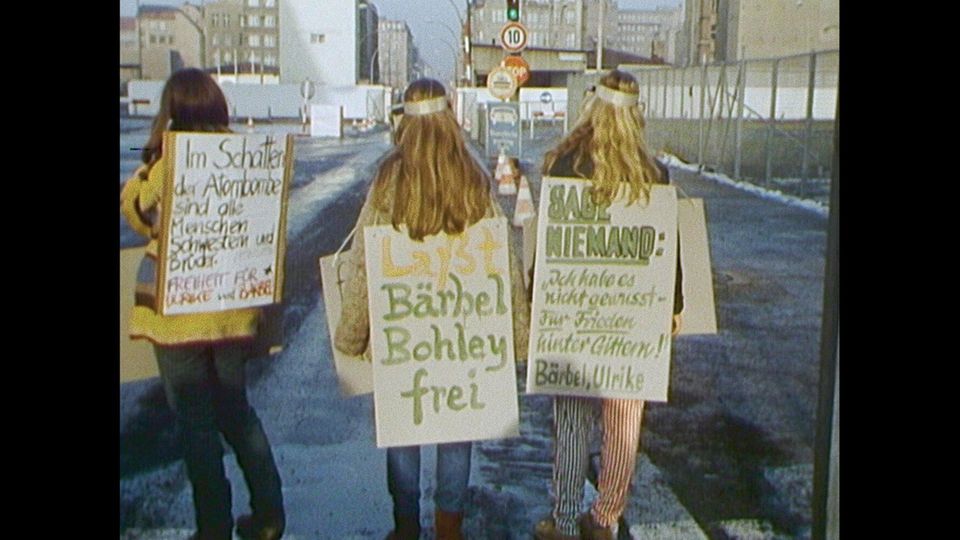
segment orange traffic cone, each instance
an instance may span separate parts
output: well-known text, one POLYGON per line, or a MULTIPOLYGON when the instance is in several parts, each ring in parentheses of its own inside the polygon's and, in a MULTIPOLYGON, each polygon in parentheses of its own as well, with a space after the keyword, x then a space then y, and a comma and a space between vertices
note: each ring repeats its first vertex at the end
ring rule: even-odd
POLYGON ((517 227, 522 227, 525 220, 530 217, 536 216, 536 211, 533 204, 532 196, 528 182, 525 176, 520 176, 520 186, 514 212, 513 225, 517 227))
POLYGON ((498 183, 498 193, 502 195, 511 195, 516 194, 515 173, 509 159, 501 148, 495 173, 495 179, 498 183))

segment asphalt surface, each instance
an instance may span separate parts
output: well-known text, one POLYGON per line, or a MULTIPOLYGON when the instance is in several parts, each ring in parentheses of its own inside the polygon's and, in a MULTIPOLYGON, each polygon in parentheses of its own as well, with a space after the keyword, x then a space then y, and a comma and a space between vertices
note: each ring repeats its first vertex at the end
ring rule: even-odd
MULTIPOLYGON (((716 335, 680 336, 675 340, 668 403, 648 403, 641 438, 642 451, 620 537, 649 538, 773 539, 809 537, 821 309, 827 220, 815 213, 726 186, 682 168, 671 169, 672 179, 683 195, 705 199, 719 331, 716 335)), ((378 157, 390 147, 385 132, 352 133, 340 142, 298 138, 293 183, 284 305, 280 306, 287 347, 277 356, 260 355, 249 363, 249 395, 272 442, 283 482, 289 538, 318 539, 382 538, 392 526, 385 477, 385 451, 375 448, 371 396, 343 399, 337 390, 316 264, 317 256, 334 252, 354 223, 378 157)), ((194 525, 190 491, 175 443, 172 419, 157 379, 121 384, 119 410, 121 538, 186 538, 194 525)), ((550 510, 551 433, 552 409, 550 396, 530 396, 520 391, 521 437, 474 443, 470 499, 464 528, 470 539, 531 538, 534 524, 550 510)), ((522 164, 537 202, 542 153, 556 143, 559 132, 539 129, 537 141, 525 140, 522 164)), ((423 537, 432 539, 432 451, 427 450, 423 465, 423 537)), ((247 512, 247 494, 234 459, 228 455, 224 460, 234 487, 234 514, 247 512)), ((500 196, 503 208, 512 217, 515 196, 500 196)), ((518 367, 518 387, 526 377, 518 367)), ((586 502, 594 495, 588 485, 586 502)), ((121 152, 121 180, 125 171, 121 152)))

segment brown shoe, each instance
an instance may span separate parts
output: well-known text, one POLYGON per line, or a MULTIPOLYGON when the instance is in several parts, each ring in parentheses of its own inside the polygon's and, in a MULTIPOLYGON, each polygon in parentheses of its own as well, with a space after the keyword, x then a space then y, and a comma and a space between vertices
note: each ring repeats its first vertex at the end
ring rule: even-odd
POLYGON ((580 540, 614 540, 613 532, 611 528, 602 526, 597 523, 592 516, 591 512, 588 511, 579 518, 580 533, 580 540))
POLYGON ((285 521, 282 517, 270 520, 259 519, 248 513, 237 518, 236 523, 236 533, 238 537, 244 540, 277 540, 281 538, 284 532, 285 526, 285 521))
POLYGON ((463 512, 448 512, 437 509, 435 513, 435 527, 437 540, 464 540, 461 529, 463 518, 463 512))
POLYGON ((534 534, 535 540, 580 540, 580 535, 566 535, 557 530, 553 517, 548 517, 538 522, 535 528, 534 534))

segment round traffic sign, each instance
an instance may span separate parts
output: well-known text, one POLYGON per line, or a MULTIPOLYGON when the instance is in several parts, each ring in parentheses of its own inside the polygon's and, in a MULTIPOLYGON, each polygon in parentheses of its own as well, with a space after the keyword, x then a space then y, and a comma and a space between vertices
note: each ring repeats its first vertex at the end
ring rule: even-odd
POLYGON ((500 40, 502 48, 509 52, 517 52, 521 51, 526 47, 529 34, 525 26, 518 22, 510 22, 502 27, 500 34, 500 40))
POLYGON ((529 64, 520 56, 507 56, 502 60, 501 65, 512 72, 517 81, 519 87, 529 80, 530 74, 529 64))
POLYGON ((509 69, 497 66, 493 68, 487 76, 487 87, 492 95, 502 100, 507 100, 515 93, 518 86, 517 80, 509 69))

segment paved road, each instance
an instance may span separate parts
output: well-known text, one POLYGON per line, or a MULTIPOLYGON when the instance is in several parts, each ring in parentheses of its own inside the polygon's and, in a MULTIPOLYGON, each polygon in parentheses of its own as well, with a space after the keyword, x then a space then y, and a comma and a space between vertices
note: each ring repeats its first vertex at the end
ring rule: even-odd
MULTIPOLYGON (((623 532, 638 538, 808 538, 826 220, 819 215, 717 183, 681 168, 673 168, 673 182, 689 196, 705 198, 720 333, 713 336, 682 336, 675 341, 669 403, 648 404, 642 436, 643 447, 623 532)), ((258 358, 250 363, 250 397, 262 419, 277 455, 289 519, 288 538, 319 539, 381 538, 390 528, 390 501, 386 492, 384 451, 375 448, 371 397, 341 398, 336 387, 315 265, 317 255, 333 252, 353 224, 378 156, 389 147, 383 134, 369 134, 333 144, 307 139, 298 142, 295 185, 291 195, 290 244, 283 318, 289 346, 278 356, 258 358)), ((193 521, 189 487, 172 440, 172 419, 155 380, 121 385, 120 448, 120 538, 187 538, 193 521)), ((475 444, 470 507, 464 527, 471 538, 529 538, 534 522, 550 510, 551 402, 549 397, 520 393, 521 437, 475 444)), ((556 139, 544 138, 524 145, 524 168, 537 200, 541 155, 556 139)), ((233 458, 226 459, 238 514, 246 508, 246 492, 233 458)), ((432 452, 428 452, 424 468, 424 524, 432 523, 432 452)), ((512 214, 514 197, 501 197, 504 209, 512 214)))

